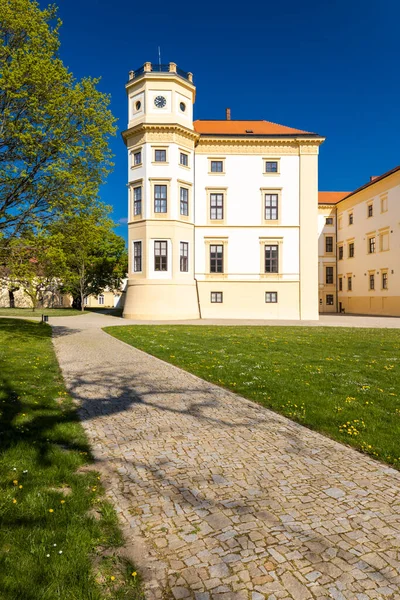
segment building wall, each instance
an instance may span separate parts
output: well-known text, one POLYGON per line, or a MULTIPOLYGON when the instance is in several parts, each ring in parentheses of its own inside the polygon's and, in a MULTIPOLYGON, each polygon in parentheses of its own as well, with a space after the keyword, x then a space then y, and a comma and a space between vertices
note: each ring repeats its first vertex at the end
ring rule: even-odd
POLYGON ((350 197, 337 205, 338 230, 338 248, 343 247, 343 259, 337 261, 338 275, 338 283, 342 279, 342 291, 338 290, 338 302, 347 313, 400 316, 400 172, 396 172, 350 197), (375 252, 370 253, 369 238, 375 238, 375 252), (383 273, 387 273, 387 290, 383 286, 383 273), (354 257, 349 256, 350 244, 354 244, 354 257), (374 289, 370 289, 370 275, 374 275, 374 289), (368 217, 368 207, 371 203, 373 207, 373 215, 368 217), (352 291, 348 290, 348 278, 351 277, 352 291), (353 224, 349 223, 352 214, 353 224))
MULTIPOLYGON (((57 291, 45 293, 43 301, 39 304, 38 308, 66 308, 71 306, 72 298, 67 294, 62 294, 57 291)), ((32 308, 32 303, 29 297, 20 289, 14 292, 15 308, 32 308)), ((0 308, 9 308, 9 295, 7 286, 0 289, 0 308)))
POLYGON ((319 205, 318 210, 318 267, 319 289, 319 313, 332 313, 337 312, 336 267, 336 207, 333 205, 319 205), (327 283, 327 267, 333 268, 333 284, 327 283), (329 251, 326 238, 332 238, 332 252, 329 251), (333 221, 327 223, 327 219, 333 221))

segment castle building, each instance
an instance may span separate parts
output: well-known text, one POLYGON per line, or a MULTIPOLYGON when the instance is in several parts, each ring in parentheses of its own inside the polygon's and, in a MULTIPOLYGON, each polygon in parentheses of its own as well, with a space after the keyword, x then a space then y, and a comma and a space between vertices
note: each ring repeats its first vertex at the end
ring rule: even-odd
POLYGON ((352 192, 319 192, 319 233, 320 237, 319 254, 319 299, 321 312, 343 312, 354 314, 400 316, 400 165, 378 177, 371 177, 369 182, 352 192))
POLYGON ((129 124, 123 136, 128 152, 128 191, 129 269, 124 314, 126 318, 144 319, 237 318, 280 319, 318 319, 318 150, 324 138, 316 134, 264 121, 233 121, 227 109, 226 120, 192 120, 196 92, 192 74, 183 71, 174 63, 159 65, 146 63, 140 69, 130 72, 126 86, 129 108, 129 124))

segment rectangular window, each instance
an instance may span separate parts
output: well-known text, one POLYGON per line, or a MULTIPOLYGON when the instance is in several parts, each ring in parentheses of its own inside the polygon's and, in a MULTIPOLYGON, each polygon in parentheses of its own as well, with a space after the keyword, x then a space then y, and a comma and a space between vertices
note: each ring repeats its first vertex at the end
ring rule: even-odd
POLYGON ((334 304, 334 298, 333 294, 327 294, 326 297, 326 305, 333 306, 334 304))
POLYGON ((219 245, 210 245, 210 273, 223 273, 223 244, 219 245))
POLYGON ((375 253, 376 245, 375 241, 375 237, 372 237, 368 239, 368 252, 371 253, 375 253))
POLYGON ((84 305, 87 306, 89 302, 89 301, 88 297, 85 297, 84 300, 84 305))
POLYGON ((342 291, 343 289, 343 282, 342 277, 339 277, 338 281, 339 285, 339 291, 342 291))
POLYGON ((166 162, 166 150, 155 150, 155 162, 166 162))
POLYGON ((276 161, 266 161, 265 166, 265 172, 268 173, 277 173, 278 171, 278 162, 276 161))
POLYGON ((222 303, 223 301, 223 292, 211 292, 211 303, 222 303))
POLYGON ((349 258, 355 257, 354 256, 354 242, 350 242, 352 243, 349 243, 348 248, 349 258))
POLYGON ((268 303, 277 303, 278 299, 277 301, 278 293, 276 292, 265 292, 265 302, 268 303))
POLYGON ((265 273, 279 273, 279 252, 278 245, 265 245, 265 273))
POLYGON ((168 271, 167 250, 167 241, 154 241, 154 271, 168 271))
POLYGON ((375 288, 375 276, 374 274, 370 274, 369 277, 369 288, 370 290, 374 290, 375 288))
POLYGON ((188 167, 188 155, 185 153, 181 152, 180 155, 180 165, 188 167))
POLYGON ((139 152, 135 152, 133 156, 134 157, 134 161, 133 161, 135 166, 141 164, 142 162, 142 156, 141 151, 137 151, 139 152))
POLYGON ((142 211, 142 188, 141 186, 139 187, 135 187, 134 190, 134 216, 141 215, 142 211))
POLYGON ((167 185, 154 185, 154 213, 167 213, 167 185))
POLYGON ((188 272, 188 252, 189 244, 186 242, 180 242, 180 271, 183 272, 188 272))
POLYGON ((189 192, 187 188, 182 188, 181 186, 180 191, 180 214, 186 216, 188 216, 188 200, 189 192))
POLYGON ((278 194, 265 194, 265 220, 278 220, 278 194))
POLYGON ((98 298, 98 304, 100 305, 104 305, 104 295, 99 295, 98 298))
POLYGON ((216 173, 222 173, 223 171, 223 161, 221 160, 217 160, 219 161, 212 160, 211 163, 211 172, 216 173))
POLYGON ((333 251, 333 237, 331 236, 327 236, 325 239, 325 249, 326 253, 332 253, 333 251))
POLYGON ((352 291, 352 276, 348 276, 347 283, 347 287, 348 291, 352 291))
POLYGON ((142 270, 142 243, 141 241, 137 241, 135 242, 134 243, 134 269, 133 267, 134 272, 141 272, 142 270))
POLYGON ((326 221, 326 225, 333 225, 333 218, 331 217, 327 217, 325 223, 326 221))
POLYGON ((338 251, 338 256, 339 260, 342 260, 343 258, 343 246, 339 246, 338 251))
POLYGON ((326 284, 333 284, 334 271, 333 267, 326 267, 326 284))
POLYGON ((372 203, 368 205, 367 210, 367 215, 368 217, 372 217, 373 215, 373 205, 372 203))
POLYGON ((388 288, 388 273, 386 272, 382 272, 382 289, 387 290, 388 288))
POLYGON ((223 220, 223 205, 224 195, 221 193, 210 194, 210 220, 223 220))
POLYGON ((349 225, 352 225, 353 223, 353 213, 349 213, 349 225))

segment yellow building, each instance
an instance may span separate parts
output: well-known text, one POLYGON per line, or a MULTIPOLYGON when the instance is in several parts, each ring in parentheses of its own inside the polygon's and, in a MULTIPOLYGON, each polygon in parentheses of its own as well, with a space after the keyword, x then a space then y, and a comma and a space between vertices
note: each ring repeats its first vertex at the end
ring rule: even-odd
POLYGON ((319 229, 320 249, 320 270, 319 274, 320 292, 320 312, 342 312, 357 314, 400 316, 400 165, 378 177, 374 177, 366 184, 351 193, 329 192, 319 192, 319 211, 320 219, 330 219, 319 229), (330 234, 336 241, 336 256, 323 250, 326 238, 330 234), (329 304, 325 301, 329 295, 329 304), (334 295, 333 305, 330 303, 334 295))

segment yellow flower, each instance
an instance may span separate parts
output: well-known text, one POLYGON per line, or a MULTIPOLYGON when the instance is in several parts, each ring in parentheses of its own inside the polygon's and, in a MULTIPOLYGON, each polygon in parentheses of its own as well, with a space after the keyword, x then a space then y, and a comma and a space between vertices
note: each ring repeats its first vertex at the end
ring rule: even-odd
POLYGON ((18 502, 17 501, 14 497, 13 502, 14 504, 18 502))
POLYGON ((13 480, 13 483, 15 486, 18 485, 18 480, 13 480))
POLYGON ((133 571, 135 572, 132 572, 132 576, 135 577, 137 576, 137 572, 133 571))
POLYGON ((47 512, 52 513, 55 511, 53 509, 48 509, 50 510, 47 512))
POLYGON ((93 492, 95 492, 97 488, 95 485, 92 489, 93 492))
POLYGON ((61 500, 60 503, 63 504, 65 503, 65 500, 61 500))
POLYGON ((115 580, 115 576, 111 576, 110 578, 112 582, 113 581, 115 580))

